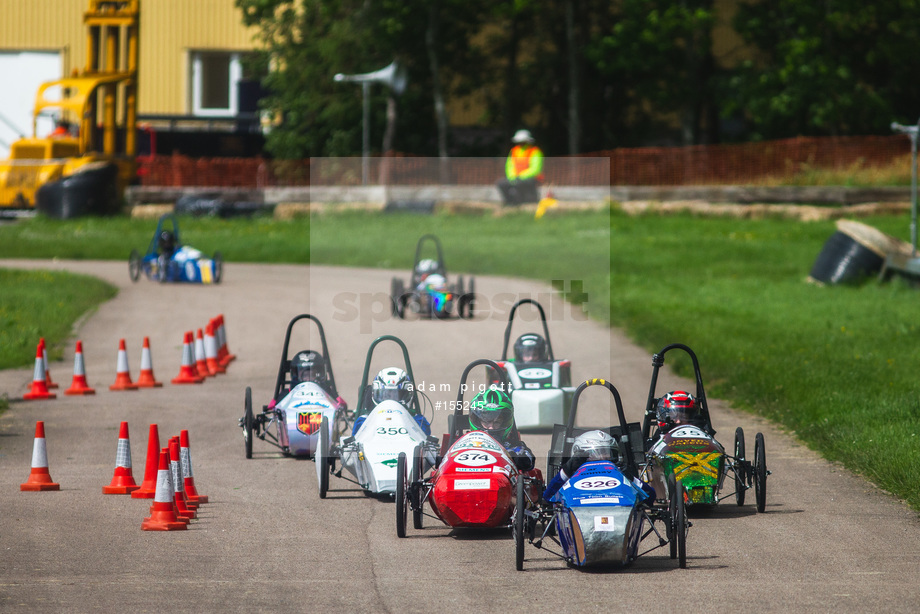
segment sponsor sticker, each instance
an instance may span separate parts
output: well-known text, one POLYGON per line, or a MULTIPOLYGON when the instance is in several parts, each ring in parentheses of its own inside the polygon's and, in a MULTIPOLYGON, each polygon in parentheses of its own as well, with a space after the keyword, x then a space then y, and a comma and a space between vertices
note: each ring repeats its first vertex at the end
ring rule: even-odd
POLYGON ((543 379, 551 377, 553 372, 548 369, 534 367, 520 370, 518 374, 521 378, 530 379, 543 379))
POLYGON ((307 435, 311 435, 317 432, 321 425, 323 414, 319 412, 299 412, 297 415, 297 426, 298 430, 307 435))
POLYGON ((582 479, 573 484, 573 487, 579 490, 604 490, 617 488, 621 484, 620 480, 614 477, 604 476, 582 479))
POLYGON ((487 467, 457 467, 454 471, 461 472, 488 472, 491 470, 487 467))
POLYGON ((614 531, 615 529, 613 516, 602 515, 602 516, 594 516, 594 531, 599 532, 603 531, 605 532, 614 531))
POLYGON ((620 497, 587 497, 579 499, 581 504, 620 504, 621 500, 620 497))
POLYGON ((488 489, 490 485, 490 480, 486 478, 487 479, 458 479, 454 480, 454 486, 455 490, 475 490, 488 489))

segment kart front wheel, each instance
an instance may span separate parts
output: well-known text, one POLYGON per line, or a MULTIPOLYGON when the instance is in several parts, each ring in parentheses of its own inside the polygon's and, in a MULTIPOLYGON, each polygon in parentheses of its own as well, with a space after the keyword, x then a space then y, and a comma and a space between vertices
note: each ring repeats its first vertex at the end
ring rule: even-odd
POLYGON ((330 450, 328 417, 323 415, 317 439, 317 446, 314 458, 316 467, 319 493, 321 499, 326 498, 329 485, 329 450, 330 450))
POLYGON ((735 496, 737 505, 740 506, 744 505, 747 486, 745 464, 745 443, 743 429, 738 427, 735 433, 735 447, 734 454, 735 458, 734 467, 735 496))
POLYGON ((687 530, 689 526, 687 519, 683 484, 677 481, 676 496, 676 515, 674 519, 673 539, 677 542, 676 546, 678 563, 680 568, 687 568, 686 549, 687 530))
POLYGON ((765 451, 764 438, 762 433, 757 433, 755 440, 755 445, 753 469, 755 494, 757 511, 761 513, 765 512, 767 484, 767 477, 768 473, 765 461, 765 451))
POLYGON ((251 388, 248 386, 245 391, 243 430, 243 435, 245 446, 245 455, 247 459, 252 459, 252 454, 254 418, 252 407, 251 388))
POLYGON ((137 250, 133 249, 130 254, 129 259, 129 275, 132 282, 137 282, 139 278, 142 266, 141 256, 137 250))
POLYGON ((676 477, 673 473, 668 473, 666 485, 668 493, 668 521, 666 527, 666 534, 669 544, 669 555, 672 560, 678 557, 678 543, 676 533, 676 521, 678 502, 677 498, 678 484, 676 477))
POLYGON ((157 281, 162 283, 167 281, 167 272, 169 261, 163 254, 157 257, 155 269, 151 277, 152 281, 157 281))
POLYGON ((222 277, 223 260, 221 252, 218 251, 213 254, 212 261, 213 270, 212 275, 213 283, 218 285, 221 281, 222 277))
POLYGON ((416 494, 412 502, 413 512, 413 527, 418 530, 423 529, 423 515, 421 487, 422 477, 424 470, 424 456, 425 450, 422 444, 416 446, 413 458, 413 463, 410 480, 414 487, 416 494))
POLYGON ((517 571, 522 571, 524 568, 524 522, 525 510, 524 475, 519 475, 517 479, 516 488, 516 507, 514 512, 513 531, 513 536, 515 544, 516 564, 517 571))
POLYGON ((396 524, 397 534, 400 539, 406 537, 406 528, 408 512, 408 504, 407 489, 408 485, 407 466, 407 458, 405 452, 400 452, 398 456, 397 463, 396 498, 396 524))
POLYGON ((391 301, 391 309, 392 315, 402 318, 402 311, 400 307, 400 301, 404 292, 404 282, 399 278, 395 277, 391 279, 391 291, 390 295, 391 301))

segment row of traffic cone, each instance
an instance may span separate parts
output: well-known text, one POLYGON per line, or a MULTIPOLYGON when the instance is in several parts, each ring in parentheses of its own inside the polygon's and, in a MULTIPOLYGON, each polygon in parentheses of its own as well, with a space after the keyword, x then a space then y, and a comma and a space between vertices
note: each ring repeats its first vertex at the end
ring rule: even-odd
MULTIPOLYGON (((194 334, 188 330, 184 336, 182 362, 178 376, 170 381, 174 384, 201 383, 206 378, 225 372, 227 364, 236 358, 228 350, 222 315, 209 320, 205 335, 199 327, 196 340, 194 334)), ((162 383, 156 380, 153 371, 149 337, 144 337, 141 360, 141 368, 137 383, 131 380, 125 341, 120 338, 116 364, 116 380, 109 388, 113 391, 136 390, 140 388, 162 387, 162 383)), ((31 390, 23 396, 25 400, 55 399, 57 395, 49 391, 59 386, 52 381, 47 365, 47 355, 44 338, 40 338, 37 349, 31 390)), ((77 340, 75 352, 73 382, 66 395, 95 395, 95 390, 87 382, 81 341, 77 340)))
MULTIPOLYGON (((153 498, 154 502, 150 509, 151 516, 142 521, 142 530, 168 530, 185 529, 189 520, 196 517, 198 506, 208 502, 208 497, 198 493, 195 485, 191 462, 188 430, 182 430, 179 436, 171 437, 168 447, 160 448, 157 424, 151 424, 145 475, 142 485, 137 485, 133 478, 128 422, 121 422, 114 475, 110 484, 102 487, 103 494, 131 494, 132 498, 153 498)), ((20 485, 21 491, 46 491, 59 490, 61 485, 52 481, 49 469, 43 421, 37 421, 30 474, 26 482, 20 485)))

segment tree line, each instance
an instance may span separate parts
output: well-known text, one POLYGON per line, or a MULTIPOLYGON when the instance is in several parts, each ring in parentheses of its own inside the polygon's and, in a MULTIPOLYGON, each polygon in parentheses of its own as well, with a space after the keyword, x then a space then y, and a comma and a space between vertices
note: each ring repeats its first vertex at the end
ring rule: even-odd
POLYGON ((408 87, 399 97, 382 84, 369 87, 371 150, 434 156, 503 156, 512 132, 525 126, 535 134, 547 155, 564 155, 638 146, 710 144, 808 136, 891 134, 891 121, 914 124, 920 116, 920 53, 920 3, 916 0, 829 0, 822 2, 782 0, 235 0, 245 25, 258 27, 259 48, 247 69, 260 76, 267 93, 262 108, 277 120, 265 139, 268 154, 281 158, 360 155, 362 148, 362 86, 334 81, 333 75, 372 73, 396 60, 408 73, 408 87), (476 115, 470 127, 453 124, 448 112, 465 104, 476 115))

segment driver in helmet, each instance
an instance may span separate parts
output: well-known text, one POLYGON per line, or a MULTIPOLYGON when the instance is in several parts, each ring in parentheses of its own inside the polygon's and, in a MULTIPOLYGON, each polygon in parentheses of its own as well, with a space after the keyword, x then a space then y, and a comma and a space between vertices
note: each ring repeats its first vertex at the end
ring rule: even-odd
POLYGON ((516 427, 512 402, 507 392, 495 388, 491 388, 477 394, 470 403, 470 412, 469 423, 471 431, 481 431, 487 433, 501 443, 508 452, 518 469, 522 471, 529 471, 535 467, 535 455, 521 439, 520 434, 516 427))
POLYGON ((658 401, 656 409, 656 415, 658 427, 658 434, 664 433, 678 426, 691 425, 707 430, 704 418, 701 413, 699 404, 696 398, 688 392, 679 390, 666 393, 658 401))
POLYGON ((162 230, 159 235, 157 244, 160 254, 168 257, 172 256, 176 249, 176 244, 175 235, 170 230, 162 230))
POLYGON ((443 275, 438 273, 439 266, 437 261, 432 259, 422 259, 416 267, 416 272, 419 282, 416 289, 420 291, 432 289, 442 289, 446 284, 446 280, 443 275))
MULTIPOLYGON (((584 433, 575 438, 571 452, 572 456, 564 462, 559 472, 551 479, 543 493, 543 499, 550 502, 558 491, 571 478, 579 474, 581 468, 592 463, 610 462, 616 465, 619 459, 618 449, 614 440, 607 431, 596 429, 584 433)), ((646 495, 642 499, 655 501, 655 491, 651 486, 635 478, 632 483, 646 495)))
POLYGON ((515 362, 524 364, 538 362, 546 362, 547 358, 547 353, 546 342, 540 335, 533 333, 527 333, 522 335, 515 341, 514 348, 515 362))
MULTIPOLYGON (((415 394, 415 387, 408 375, 403 369, 395 367, 389 367, 383 369, 377 374, 372 383, 371 397, 375 406, 386 400, 396 401, 413 413, 413 401, 415 394)), ((430 422, 422 414, 414 414, 413 417, 428 437, 431 432, 430 422)), ((367 413, 355 419, 352 434, 356 434, 366 419, 367 413)))
MULTIPOLYGON (((299 385, 305 383, 316 383, 330 398, 332 395, 326 375, 325 360, 321 353, 311 350, 305 350, 297 353, 290 361, 290 386, 287 395, 299 385)), ((347 409, 347 403, 338 395, 335 400, 340 408, 347 409)), ((273 398, 268 405, 268 409, 273 409, 277 403, 273 398)))

